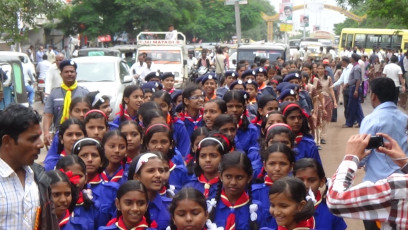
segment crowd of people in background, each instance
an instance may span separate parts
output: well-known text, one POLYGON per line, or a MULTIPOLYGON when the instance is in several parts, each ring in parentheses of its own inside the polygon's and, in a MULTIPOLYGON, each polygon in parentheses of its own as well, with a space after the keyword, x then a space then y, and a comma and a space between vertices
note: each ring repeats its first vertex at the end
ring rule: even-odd
POLYGON ((246 230, 265 229, 346 229, 347 225, 341 216, 365 219, 366 229, 403 229, 407 228, 406 207, 406 177, 395 173, 406 171, 407 165, 405 154, 408 150, 406 136, 407 116, 397 108, 397 104, 405 108, 406 86, 404 72, 408 64, 407 55, 390 50, 385 55, 378 49, 368 56, 362 49, 344 50, 339 57, 324 54, 320 61, 306 56, 303 60, 297 55, 288 60, 256 57, 252 64, 245 60, 238 61, 236 70, 229 70, 228 49, 217 47, 212 59, 208 58, 206 49, 198 60, 189 57, 189 64, 195 68, 215 66, 215 72, 208 72, 192 81, 182 89, 174 89, 175 74, 166 71, 158 72, 147 54, 140 54, 136 63, 130 67, 136 83, 125 88, 119 113, 111 120, 110 98, 98 92, 90 92, 76 83, 76 63, 50 48, 46 51, 41 48, 35 53, 38 72, 49 81, 46 85, 47 95, 41 129, 39 115, 32 109, 13 104, 0 113, 0 183, 0 199, 0 228, 32 229, 210 229, 246 230), (347 144, 347 154, 332 182, 327 178, 319 152, 328 143, 326 135, 331 122, 337 122, 337 105, 344 105, 346 122, 342 128, 360 128, 361 135, 352 136, 347 144), (366 167, 365 187, 388 192, 381 198, 381 193, 350 186, 358 165, 366 167), (370 156, 365 150, 371 135, 381 135, 389 141, 386 145, 371 151, 370 156), (43 145, 49 146, 43 166, 33 163, 43 145), (375 110, 365 118, 361 106, 367 96, 375 110), (395 187, 402 188, 402 192, 394 192, 395 187), (381 179, 381 186, 373 183, 381 179))

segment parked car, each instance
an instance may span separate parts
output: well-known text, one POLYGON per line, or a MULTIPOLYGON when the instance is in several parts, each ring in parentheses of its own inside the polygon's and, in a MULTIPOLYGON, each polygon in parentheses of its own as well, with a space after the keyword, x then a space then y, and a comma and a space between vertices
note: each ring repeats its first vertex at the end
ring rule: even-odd
POLYGON ((80 57, 72 59, 77 63, 77 81, 80 86, 87 88, 90 92, 95 91, 100 91, 102 94, 110 97, 110 103, 112 110, 110 117, 110 120, 114 118, 115 114, 119 112, 119 106, 122 100, 124 88, 128 85, 132 83, 133 78, 130 73, 129 68, 125 61, 119 57, 107 56, 94 56, 90 57, 80 57))

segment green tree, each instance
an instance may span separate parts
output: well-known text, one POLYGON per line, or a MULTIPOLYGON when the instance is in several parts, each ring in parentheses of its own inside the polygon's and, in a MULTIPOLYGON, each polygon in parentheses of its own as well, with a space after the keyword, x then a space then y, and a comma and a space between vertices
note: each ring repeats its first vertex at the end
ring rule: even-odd
POLYGON ((62 4, 60 1, 50 0, 4 0, 0 2, 0 15, 1 13, 0 22, 0 32, 5 34, 4 38, 15 42, 19 42, 23 40, 26 35, 24 31, 29 27, 36 28, 35 22, 35 18, 40 15, 44 15, 48 18, 53 18, 57 15, 62 4), (24 27, 20 30, 18 27, 18 21, 17 12, 19 12, 21 24, 24 27))
POLYGON ((344 6, 347 4, 354 8, 359 7, 366 7, 368 15, 375 20, 381 20, 388 25, 388 23, 406 25, 403 27, 408 27, 408 17, 405 16, 408 14, 408 1, 404 0, 336 0, 339 4, 344 6))
POLYGON ((368 14, 367 19, 365 20, 361 23, 359 23, 351 19, 346 19, 343 23, 339 23, 334 25, 334 32, 336 35, 340 35, 343 28, 383 28, 396 29, 403 28, 405 27, 401 21, 395 18, 390 18, 387 20, 382 20, 382 18, 376 15, 369 14, 369 10, 367 5, 360 5, 353 8, 352 12, 359 15, 368 14))

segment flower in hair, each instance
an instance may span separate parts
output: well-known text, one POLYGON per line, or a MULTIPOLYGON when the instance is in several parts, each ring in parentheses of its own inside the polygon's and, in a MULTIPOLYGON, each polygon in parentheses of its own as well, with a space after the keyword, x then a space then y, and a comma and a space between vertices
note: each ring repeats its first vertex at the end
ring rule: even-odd
POLYGON ((222 227, 217 227, 216 223, 213 223, 209 218, 206 222, 207 230, 224 230, 224 228, 222 227))
POLYGON ((207 203, 207 210, 209 214, 216 205, 217 205, 217 200, 216 202, 215 198, 213 198, 211 199, 206 201, 207 203))
POLYGON ((257 213, 256 213, 258 209, 258 205, 256 204, 251 204, 249 207, 250 217, 251 221, 256 221, 257 219, 257 213))
POLYGON ((62 169, 58 169, 67 176, 69 180, 72 184, 77 185, 80 181, 80 176, 78 175, 73 175, 73 172, 71 171, 65 171, 61 168, 62 169))
POLYGON ((314 194, 312 190, 311 191, 311 187, 308 192, 308 196, 307 194, 306 199, 308 202, 309 200, 313 201, 314 204, 317 202, 314 194))

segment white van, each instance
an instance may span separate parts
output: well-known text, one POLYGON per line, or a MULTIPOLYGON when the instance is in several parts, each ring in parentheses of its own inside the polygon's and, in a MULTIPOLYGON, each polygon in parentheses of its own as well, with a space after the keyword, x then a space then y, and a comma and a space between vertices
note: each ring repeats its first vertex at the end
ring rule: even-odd
POLYGON ((177 32, 177 39, 173 40, 165 40, 164 37, 168 32, 140 32, 137 37, 137 42, 138 48, 136 58, 142 53, 146 53, 148 57, 151 57, 154 64, 155 68, 161 72, 173 72, 175 75, 175 88, 180 88, 187 79, 187 73, 186 66, 187 62, 186 41, 185 35, 183 33, 177 32))

